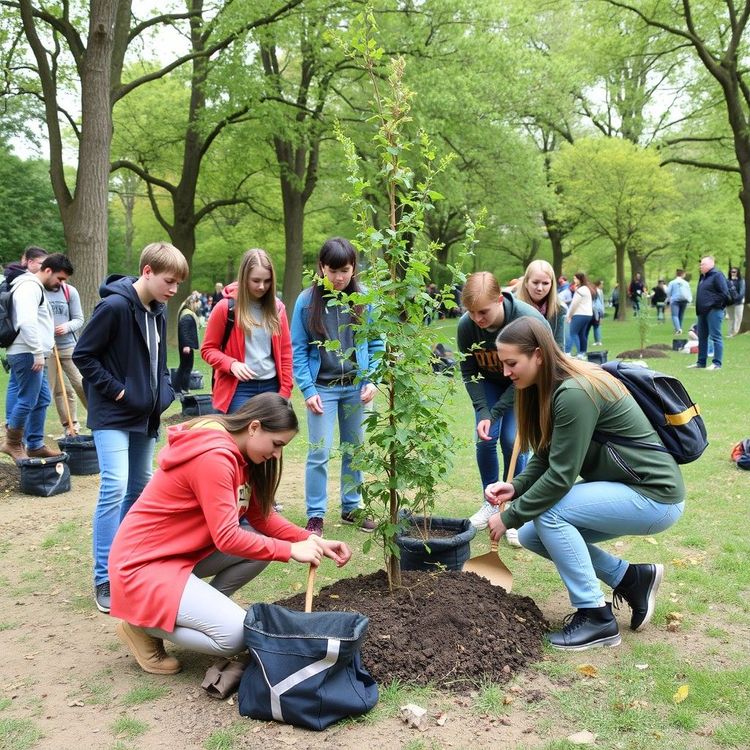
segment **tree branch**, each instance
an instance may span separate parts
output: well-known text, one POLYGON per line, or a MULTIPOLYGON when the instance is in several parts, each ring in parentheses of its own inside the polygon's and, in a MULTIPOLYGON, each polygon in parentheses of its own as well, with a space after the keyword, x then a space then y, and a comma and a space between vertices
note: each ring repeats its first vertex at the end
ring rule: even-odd
POLYGON ((120 169, 126 169, 134 173, 149 185, 159 187, 167 191, 173 196, 176 192, 176 186, 152 175, 145 169, 139 165, 129 160, 121 159, 114 162, 110 165, 110 172, 114 172, 120 169))
POLYGON ((708 162, 703 162, 696 160, 680 158, 674 157, 676 158, 670 158, 660 161, 660 167, 669 164, 678 164, 696 167, 699 168, 739 174, 742 172, 738 166, 708 162))

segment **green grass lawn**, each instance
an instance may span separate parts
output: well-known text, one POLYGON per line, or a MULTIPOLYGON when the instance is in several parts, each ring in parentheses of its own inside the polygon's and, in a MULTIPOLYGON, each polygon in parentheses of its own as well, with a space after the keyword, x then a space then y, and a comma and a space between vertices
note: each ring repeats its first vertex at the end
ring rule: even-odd
MULTIPOLYGON (((573 655, 549 651, 533 671, 548 680, 551 688, 545 705, 530 703, 525 709, 540 736, 551 738, 545 748, 557 750, 574 746, 559 739, 558 725, 596 733, 598 748, 750 748, 750 669, 745 646, 750 627, 750 538, 747 531, 750 474, 737 470, 728 457, 732 444, 749 435, 747 378, 750 367, 750 336, 745 335, 725 341, 725 363, 722 371, 686 370, 695 357, 670 352, 667 358, 649 361, 653 368, 678 376, 701 407, 709 433, 710 447, 699 461, 683 467, 687 488, 686 514, 675 527, 655 537, 625 538, 609 545, 630 560, 662 562, 667 569, 653 625, 641 634, 624 633, 621 648, 573 655), (579 669, 582 663, 595 664, 593 677, 579 669)), ((459 383, 446 405, 454 432, 460 439, 450 478, 436 499, 436 514, 467 517, 482 499, 473 448, 473 416, 467 394, 459 383)), ((554 567, 525 551, 501 547, 501 555, 514 574, 514 592, 532 597, 554 624, 571 608, 554 567)), ((383 565, 378 549, 362 554, 363 534, 338 523, 338 463, 332 462, 326 534, 346 540, 355 552, 351 564, 341 570, 325 562, 318 579, 319 586, 340 576, 372 571, 383 565)), ((296 390, 293 398, 301 423, 300 434, 285 451, 285 475, 279 495, 288 517, 299 524, 305 521, 303 484, 306 437, 304 406, 296 390)), ((272 564, 264 575, 239 595, 246 600, 273 600, 298 591, 304 583, 303 566, 272 564)), ((66 525, 50 530, 45 546, 65 550, 72 567, 88 560, 87 518, 82 526, 66 525)), ((603 322, 604 347, 611 355, 638 347, 638 331, 632 319, 616 323, 609 318, 603 322)), ((475 697, 478 711, 490 714, 506 690, 488 686, 475 697)), ((455 339, 455 320, 433 324, 435 340, 452 345, 455 339)), ((671 323, 651 327, 648 343, 671 343, 671 323)), ((48 412, 48 434, 60 435, 59 423, 53 406, 48 412)), ((489 549, 487 537, 480 532, 473 545, 473 555, 489 549)), ((84 607, 89 590, 81 588, 81 598, 72 600, 74 609, 84 607)), ((196 367, 210 384, 209 368, 197 357, 196 367)), ((143 729, 135 725, 119 728, 135 736, 143 729)), ((0 386, 5 386, 8 377, 0 371, 0 386)), ((178 412, 178 405, 171 406, 168 415, 178 412)))

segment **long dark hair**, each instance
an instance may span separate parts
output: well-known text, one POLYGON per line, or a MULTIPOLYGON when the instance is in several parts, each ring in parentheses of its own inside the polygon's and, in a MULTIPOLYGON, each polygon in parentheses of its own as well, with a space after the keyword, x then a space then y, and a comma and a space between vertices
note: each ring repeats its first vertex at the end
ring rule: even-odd
POLYGON ((549 448, 553 429, 553 400, 554 392, 563 380, 573 377, 584 386, 588 384, 607 400, 617 401, 627 393, 621 383, 598 366, 570 358, 559 349, 547 324, 528 316, 517 319, 505 326, 497 336, 496 343, 516 346, 523 355, 530 356, 539 349, 542 359, 536 384, 515 391, 515 408, 521 451, 533 450, 536 454, 549 448))
MULTIPOLYGON (((245 402, 238 411, 231 414, 220 414, 197 418, 187 422, 186 427, 199 426, 203 423, 217 422, 233 435, 243 432, 252 422, 257 420, 263 430, 270 432, 298 431, 299 427, 297 418, 290 401, 274 392, 265 392, 257 395, 245 402)), ((253 494, 258 501, 264 516, 268 516, 273 505, 276 491, 282 475, 283 456, 278 459, 272 457, 261 464, 248 463, 249 476, 253 494)))
MULTIPOLYGON (((334 270, 339 269, 347 265, 351 265, 353 269, 353 274, 349 284, 343 291, 346 295, 361 291, 356 275, 357 271, 357 252, 353 245, 343 237, 334 237, 325 241, 319 252, 318 261, 318 270, 320 277, 312 286, 310 307, 308 317, 308 325, 311 331, 323 337, 326 335, 323 319, 324 311, 326 307, 326 297, 330 294, 322 283, 323 271, 323 266, 327 266, 334 270)), ((354 306, 350 311, 353 318, 359 321, 362 311, 362 306, 354 306)))

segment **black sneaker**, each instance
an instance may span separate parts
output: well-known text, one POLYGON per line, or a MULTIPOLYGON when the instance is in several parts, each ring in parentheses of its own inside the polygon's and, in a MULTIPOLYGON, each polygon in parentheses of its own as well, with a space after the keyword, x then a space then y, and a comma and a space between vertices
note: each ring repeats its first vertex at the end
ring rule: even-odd
POLYGON ((562 630, 547 634, 547 640, 554 649, 563 650, 577 651, 600 646, 614 647, 620 644, 621 638, 616 619, 612 613, 610 604, 606 603, 603 607, 579 609, 564 618, 562 630))
POLYGON ((341 518, 342 523, 350 525, 355 525, 361 531, 365 533, 371 533, 375 530, 376 526, 373 520, 359 515, 357 511, 352 511, 348 513, 342 513, 341 518))
POLYGON ((108 614, 110 613, 111 602, 110 585, 109 580, 95 586, 95 602, 98 610, 103 613, 108 614))
POLYGON ((663 578, 663 564, 630 564, 623 579, 613 592, 613 603, 615 608, 618 609, 623 599, 632 610, 630 628, 635 631, 640 631, 646 626, 652 617, 654 611, 656 594, 663 578))
POLYGON ((324 522, 322 518, 318 517, 313 517, 308 520, 306 526, 306 530, 310 531, 311 533, 321 537, 323 536, 323 530, 324 522))

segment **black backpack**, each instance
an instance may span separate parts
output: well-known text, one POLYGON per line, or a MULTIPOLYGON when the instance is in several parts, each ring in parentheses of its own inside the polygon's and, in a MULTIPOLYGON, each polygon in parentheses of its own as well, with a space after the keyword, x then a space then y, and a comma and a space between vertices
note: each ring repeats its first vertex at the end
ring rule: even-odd
MULTIPOLYGON (((226 349, 235 321, 235 299, 230 297, 228 300, 228 306, 227 319, 225 324, 225 328, 220 348, 222 352, 226 349)), ((211 386, 213 391, 213 387, 215 379, 215 372, 212 368, 211 379, 211 386)))
MULTIPOLYGON (((12 300, 15 289, 11 290, 6 278, 3 278, 0 284, 0 348, 8 348, 17 338, 19 331, 13 324, 13 304, 12 300)), ((44 303, 44 294, 42 291, 42 297, 40 301, 40 306, 44 303)))
POLYGON ((593 438, 598 442, 607 442, 670 453, 678 464, 689 463, 698 459, 708 446, 706 429, 698 407, 691 399, 681 382, 675 377, 629 363, 613 361, 601 365, 607 372, 623 382, 654 428, 664 445, 648 443, 598 431, 594 431, 593 438))

